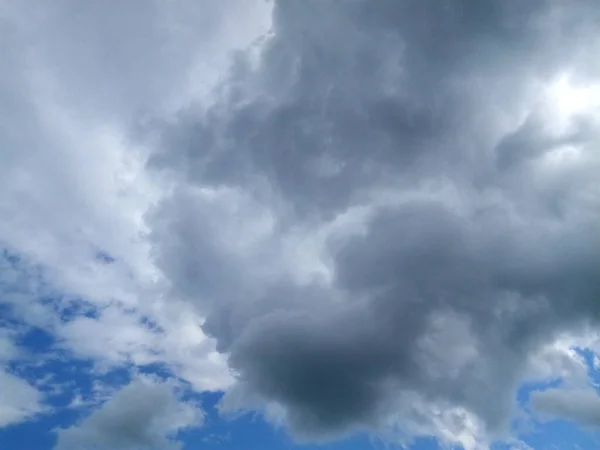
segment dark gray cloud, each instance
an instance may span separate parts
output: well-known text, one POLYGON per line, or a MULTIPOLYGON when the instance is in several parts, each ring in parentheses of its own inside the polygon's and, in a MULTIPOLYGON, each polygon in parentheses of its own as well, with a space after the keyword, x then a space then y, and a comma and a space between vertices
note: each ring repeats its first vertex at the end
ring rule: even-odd
POLYGON ((560 104, 547 101, 548 87, 560 74, 572 72, 575 82, 589 82, 597 73, 589 61, 599 37, 595 27, 600 11, 587 1, 356 1, 275 1, 272 34, 263 44, 258 61, 239 55, 211 104, 184 110, 175 125, 164 125, 150 167, 171 174, 176 189, 148 216, 157 264, 171 282, 173 294, 193 301, 207 318, 204 329, 214 337, 237 374, 238 384, 224 399, 224 408, 276 404, 296 436, 317 438, 386 425, 396 417, 404 426, 423 431, 441 427, 433 418, 435 407, 456 412, 457 429, 470 427, 460 410, 473 415, 490 434, 505 432, 512 409, 514 388, 527 370, 530 356, 561 333, 598 317, 600 252, 598 248, 598 185, 593 176, 599 165, 593 150, 599 140, 591 125, 599 119, 586 113, 565 123, 560 104))

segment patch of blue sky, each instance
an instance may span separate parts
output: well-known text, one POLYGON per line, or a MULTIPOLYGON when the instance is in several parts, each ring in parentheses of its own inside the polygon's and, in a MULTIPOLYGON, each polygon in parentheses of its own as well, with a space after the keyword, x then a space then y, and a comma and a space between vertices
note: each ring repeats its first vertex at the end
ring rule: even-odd
POLYGON ((576 348, 577 353, 582 357, 586 364, 588 369, 588 376, 591 384, 600 394, 600 359, 597 354, 593 351, 589 349, 585 348, 576 348))
POLYGON ((600 441, 598 433, 591 430, 584 429, 571 422, 561 419, 557 419, 546 422, 535 422, 532 426, 532 432, 521 435, 520 439, 532 448, 536 450, 595 450, 600 447, 600 441))
POLYGON ((100 262, 107 264, 115 263, 116 259, 108 253, 100 250, 96 252, 96 256, 95 259, 100 262))

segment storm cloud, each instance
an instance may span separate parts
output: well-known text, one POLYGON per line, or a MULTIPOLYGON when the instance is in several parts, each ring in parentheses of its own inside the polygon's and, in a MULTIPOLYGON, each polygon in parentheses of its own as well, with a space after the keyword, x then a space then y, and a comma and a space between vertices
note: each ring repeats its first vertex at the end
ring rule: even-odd
POLYGON ((246 52, 235 53, 229 73, 205 103, 190 106, 174 119, 152 122, 153 152, 148 168, 171 182, 172 189, 147 216, 155 262, 170 283, 172 296, 189 301, 206 317, 203 330, 216 339, 218 350, 227 355, 237 382, 221 402, 224 410, 259 408, 278 412, 298 438, 318 440, 363 429, 376 429, 395 424, 410 433, 439 433, 441 425, 459 430, 477 425, 484 435, 499 436, 507 432, 513 410, 515 389, 529 371, 532 356, 563 333, 595 325, 600 312, 600 236, 598 104, 582 102, 573 107, 560 89, 589 89, 600 68, 591 56, 598 53, 600 9, 594 1, 504 0, 400 1, 396 0, 308 1, 274 1, 271 32, 246 52))

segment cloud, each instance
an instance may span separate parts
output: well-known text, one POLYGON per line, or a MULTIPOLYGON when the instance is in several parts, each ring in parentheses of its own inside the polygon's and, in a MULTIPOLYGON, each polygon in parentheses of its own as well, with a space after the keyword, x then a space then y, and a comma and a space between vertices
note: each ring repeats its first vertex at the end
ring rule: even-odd
POLYGON ((206 320, 203 329, 214 338, 237 375, 237 384, 226 394, 222 409, 255 408, 279 411, 296 437, 317 440, 365 429, 398 428, 440 435, 474 449, 489 437, 507 434, 517 385, 534 370, 531 361, 559 338, 596 321, 600 254, 597 244, 598 204, 598 103, 567 108, 558 85, 568 73, 570 90, 590 89, 599 72, 588 59, 598 49, 597 12, 586 0, 567 6, 559 2, 456 2, 275 2, 272 35, 262 45, 259 60, 238 58, 210 104, 184 110, 175 122, 165 119, 149 168, 170 179, 174 187, 147 217, 156 263, 171 284, 171 295, 194 304, 206 320))
POLYGON ((231 376, 222 358, 214 349, 214 345, 205 335, 200 328, 200 318, 191 310, 187 315, 184 307, 178 308, 176 317, 162 317, 159 323, 150 322, 147 318, 133 311, 124 310, 116 306, 109 306, 98 313, 97 317, 78 316, 58 327, 55 336, 58 341, 57 346, 78 357, 91 359, 99 371, 106 371, 131 364, 135 366, 143 366, 153 364, 162 364, 173 373, 189 382, 199 390, 219 390, 227 387, 231 382, 231 376))
POLYGON ((14 342, 16 333, 15 333, 7 327, 0 330, 0 385, 2 388, 0 395, 0 428, 19 423, 30 419, 46 409, 43 405, 44 395, 32 386, 26 381, 13 374, 8 371, 8 363, 17 359, 20 355, 20 350, 14 342))
MULTIPOLYGON (((221 1, 133 1, 116 13, 108 2, 74 7, 70 0, 30 8, 0 2, 4 64, 0 79, 0 156, 0 238, 1 300, 13 318, 51 332, 57 346, 105 368, 161 363, 199 389, 227 389, 221 411, 262 410, 275 422, 286 424, 297 439, 322 440, 363 430, 404 435, 432 434, 474 450, 508 433, 517 385, 533 376, 581 376, 578 367, 559 344, 594 326, 599 316, 598 183, 598 84, 599 14, 592 1, 440 1, 255 1, 234 8, 221 1)), ((166 436, 191 423, 189 409, 170 394, 169 386, 134 383, 77 427, 60 432, 59 446, 97 445, 170 445, 166 436)))
POLYGON ((15 358, 18 354, 18 350, 14 342, 14 333, 6 327, 7 328, 0 329, 0 364, 15 358))
POLYGON ((40 412, 44 410, 42 403, 43 397, 41 393, 24 380, 16 376, 0 370, 0 383, 2 387, 2 393, 0 397, 0 427, 16 424, 30 419, 40 412))
POLYGON ((194 405, 180 400, 175 393, 172 385, 166 382, 161 383, 142 379, 137 379, 117 393, 103 405, 80 423, 72 427, 58 431, 57 450, 81 449, 86 448, 120 450, 151 449, 174 449, 181 448, 180 444, 172 439, 179 431, 191 426, 200 425, 203 413, 194 405))
MULTIPOLYGON (((133 142, 136 122, 149 114, 164 114, 201 95, 217 80, 230 52, 252 40, 269 18, 260 4, 226 10, 219 1, 193 2, 135 1, 125 8, 102 4, 82 7, 69 0, 61 0, 51 5, 37 1, 33 9, 0 0, 0 50, 7 64, 0 71, 0 185, 0 306, 0 326, 8 319, 26 331, 36 326, 48 333, 53 350, 48 354, 36 353, 42 365, 57 354, 54 350, 65 350, 60 357, 90 360, 103 371, 152 363, 165 364, 168 371, 186 379, 198 390, 224 389, 232 381, 223 358, 214 351, 214 344, 200 329, 203 318, 186 306, 165 297, 162 278, 150 260, 143 215, 161 192, 160 180, 150 180, 145 173, 145 149, 133 142), (244 26, 239 26, 239 14, 244 15, 244 26)), ((28 420, 43 409, 44 395, 16 373, 8 373, 4 363, 29 356, 29 350, 15 346, 13 336, 0 335, 0 427, 28 420)), ((139 437, 158 444, 167 442, 165 436, 199 417, 188 405, 172 405, 163 385, 157 385, 155 393, 152 387, 132 387, 120 397, 125 403, 130 395, 146 394, 153 401, 163 402, 145 420, 162 420, 155 430, 141 429, 154 423, 129 424, 139 437)), ((95 415, 80 428, 62 432, 64 445, 89 437, 100 444, 107 441, 93 434, 103 426, 117 426, 105 414, 128 405, 108 403, 109 411, 95 415)), ((116 436, 114 445, 127 444, 127 435, 116 436)), ((45 393, 53 386, 40 386, 45 393)))
POLYGON ((191 99, 204 95, 218 79, 230 53, 252 41, 269 23, 268 5, 258 2, 234 9, 223 7, 223 2, 208 0, 203 2, 137 1, 117 9, 108 4, 80 6, 69 0, 61 0, 51 5, 39 1, 33 9, 0 1, 0 20, 3 24, 0 49, 7 63, 0 74, 0 146, 4 149, 0 158, 0 214, 3 218, 0 228, 0 282, 2 314, 28 326, 38 326, 51 334, 61 347, 81 358, 92 358, 105 368, 157 360, 169 364, 174 372, 189 379, 199 390, 225 388, 231 381, 223 360, 214 352, 214 344, 199 329, 203 318, 189 308, 165 297, 164 281, 150 259, 143 214, 163 192, 160 180, 150 179, 145 172, 146 148, 134 141, 136 123, 152 113, 162 115, 185 106, 191 99), (112 337, 99 347, 97 338, 112 337), (241 14, 245 25, 239 26, 241 14))
POLYGON ((595 390, 591 388, 574 390, 570 389, 550 389, 545 391, 533 393, 531 397, 531 405, 540 413, 557 418, 565 419, 574 421, 586 427, 598 427, 600 424, 600 399, 595 390))

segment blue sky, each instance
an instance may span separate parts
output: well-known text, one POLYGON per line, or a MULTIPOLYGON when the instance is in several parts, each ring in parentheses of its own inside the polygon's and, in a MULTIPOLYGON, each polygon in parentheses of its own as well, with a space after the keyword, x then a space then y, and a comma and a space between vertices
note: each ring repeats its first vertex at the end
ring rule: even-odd
POLYGON ((599 448, 600 406, 600 212, 600 63, 600 9, 590 0, 486 0, 421 0, 242 0, 0 1, 0 448, 11 450, 269 449, 338 450, 585 450, 599 448))

